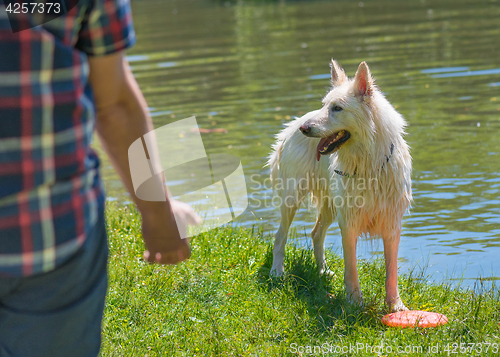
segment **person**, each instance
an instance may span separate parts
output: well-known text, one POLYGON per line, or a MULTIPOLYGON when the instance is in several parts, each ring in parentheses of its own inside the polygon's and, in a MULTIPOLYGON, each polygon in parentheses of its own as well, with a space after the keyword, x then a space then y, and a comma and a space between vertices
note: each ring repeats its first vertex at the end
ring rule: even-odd
POLYGON ((127 151, 133 141, 154 129, 145 100, 125 58, 124 51, 136 42, 129 0, 80 0, 66 14, 40 25, 25 23, 33 19, 29 15, 14 17, 0 4, 0 136, 0 356, 97 356, 102 338, 100 333, 107 283, 107 248, 104 213, 104 195, 97 154, 91 148, 92 136, 95 128, 106 152, 135 203, 142 217, 142 231, 146 249, 144 256, 147 261, 165 264, 176 264, 190 257, 189 243, 182 237, 187 224, 197 224, 199 219, 188 205, 167 198, 159 202, 142 201, 135 196, 128 165, 127 151), (14 31, 16 24, 23 27, 23 31, 14 31))

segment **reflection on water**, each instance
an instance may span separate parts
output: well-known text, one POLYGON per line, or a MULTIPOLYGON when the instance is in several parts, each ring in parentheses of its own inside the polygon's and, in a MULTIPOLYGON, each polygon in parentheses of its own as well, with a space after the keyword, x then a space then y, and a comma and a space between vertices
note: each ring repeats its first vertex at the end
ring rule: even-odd
MULTIPOLYGON (((498 258, 500 251, 500 146, 497 133, 500 128, 500 49, 499 2, 493 0, 432 2, 424 0, 411 2, 392 0, 355 2, 347 1, 316 1, 243 4, 232 4, 215 1, 187 1, 145 0, 132 2, 138 41, 137 45, 128 53, 131 66, 145 95, 157 127, 195 114, 201 129, 224 128, 227 132, 202 133, 207 153, 229 153, 240 158, 244 166, 252 207, 239 220, 240 224, 262 223, 270 233, 275 231, 279 220, 278 209, 269 205, 270 189, 264 182, 269 173, 264 166, 276 133, 292 118, 318 108, 329 83, 329 61, 333 56, 352 76, 360 61, 366 60, 384 93, 409 122, 407 139, 411 147, 414 161, 413 183, 415 200, 411 214, 406 216, 400 250, 404 270, 414 265, 428 265, 434 279, 455 278, 500 277, 498 258)), ((121 200, 126 198, 108 162, 103 162, 108 194, 121 200)), ((303 208, 294 221, 297 233, 307 235, 313 225, 314 214, 303 208)), ((381 241, 360 243, 359 254, 362 259, 382 252, 381 241)), ((339 230, 333 225, 328 232, 327 244, 341 254, 339 230)), ((463 284, 471 286, 475 280, 465 280, 463 284)))

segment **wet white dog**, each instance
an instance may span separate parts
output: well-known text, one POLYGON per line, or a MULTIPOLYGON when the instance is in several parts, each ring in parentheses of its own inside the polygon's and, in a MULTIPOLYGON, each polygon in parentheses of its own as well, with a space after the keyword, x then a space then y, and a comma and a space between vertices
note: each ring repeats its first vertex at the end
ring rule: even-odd
POLYGON ((403 215, 411 203, 411 158, 408 146, 403 138, 406 122, 388 101, 376 86, 366 63, 361 63, 353 79, 349 79, 337 62, 332 60, 331 74, 333 87, 324 98, 322 108, 309 113, 289 123, 277 136, 277 142, 273 147, 269 162, 274 190, 281 198, 281 223, 275 238, 271 274, 277 276, 284 274, 285 246, 290 225, 304 197, 311 193, 313 201, 318 210, 318 217, 312 232, 314 254, 321 273, 329 273, 325 263, 324 244, 326 230, 336 218, 341 231, 345 265, 344 280, 347 296, 353 301, 361 303, 362 299, 356 264, 356 246, 359 235, 383 238, 386 271, 386 302, 391 311, 408 310, 399 297, 397 277, 397 259, 403 215))

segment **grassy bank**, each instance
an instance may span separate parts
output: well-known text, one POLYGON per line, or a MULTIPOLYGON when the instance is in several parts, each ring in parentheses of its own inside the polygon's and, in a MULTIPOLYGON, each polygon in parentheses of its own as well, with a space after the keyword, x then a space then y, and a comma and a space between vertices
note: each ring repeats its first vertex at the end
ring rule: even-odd
POLYGON ((141 258, 143 249, 137 212, 131 208, 119 209, 112 207, 108 209, 108 230, 110 250, 110 283, 103 325, 102 356, 257 356, 314 355, 338 355, 342 348, 349 355, 377 355, 375 347, 383 345, 383 355, 433 355, 437 348, 444 356, 448 345, 449 355, 497 355, 500 348, 500 295, 497 289, 479 292, 459 291, 448 286, 428 284, 420 273, 400 277, 400 291, 404 302, 412 309, 429 310, 444 313, 451 320, 446 326, 433 329, 405 329, 387 328, 379 322, 384 313, 384 267, 382 261, 358 263, 365 304, 363 308, 348 304, 345 298, 342 281, 343 262, 337 255, 327 254, 327 261, 336 277, 319 277, 311 251, 288 245, 285 264, 288 274, 284 279, 269 279, 268 275, 272 260, 272 243, 256 229, 221 228, 195 237, 192 241, 193 256, 189 261, 174 267, 153 266, 143 262, 141 258))

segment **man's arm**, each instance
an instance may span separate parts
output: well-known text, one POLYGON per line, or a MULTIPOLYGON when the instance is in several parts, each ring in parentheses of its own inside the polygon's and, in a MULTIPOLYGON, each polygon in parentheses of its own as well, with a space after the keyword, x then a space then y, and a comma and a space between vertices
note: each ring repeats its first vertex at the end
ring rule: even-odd
POLYGON ((190 254, 189 243, 185 240, 180 238, 179 229, 184 230, 187 224, 196 224, 200 220, 187 205, 168 199, 161 202, 154 202, 139 200, 135 194, 130 174, 128 158, 128 149, 135 140, 154 129, 151 119, 147 110, 147 104, 122 52, 109 55, 100 57, 89 57, 90 71, 89 79, 93 89, 97 114, 96 126, 97 132, 103 147, 125 186, 135 202, 142 217, 143 236, 147 250, 144 255, 146 260, 166 264, 174 264, 188 258, 190 254), (177 228, 173 213, 178 217, 179 228, 177 228))

